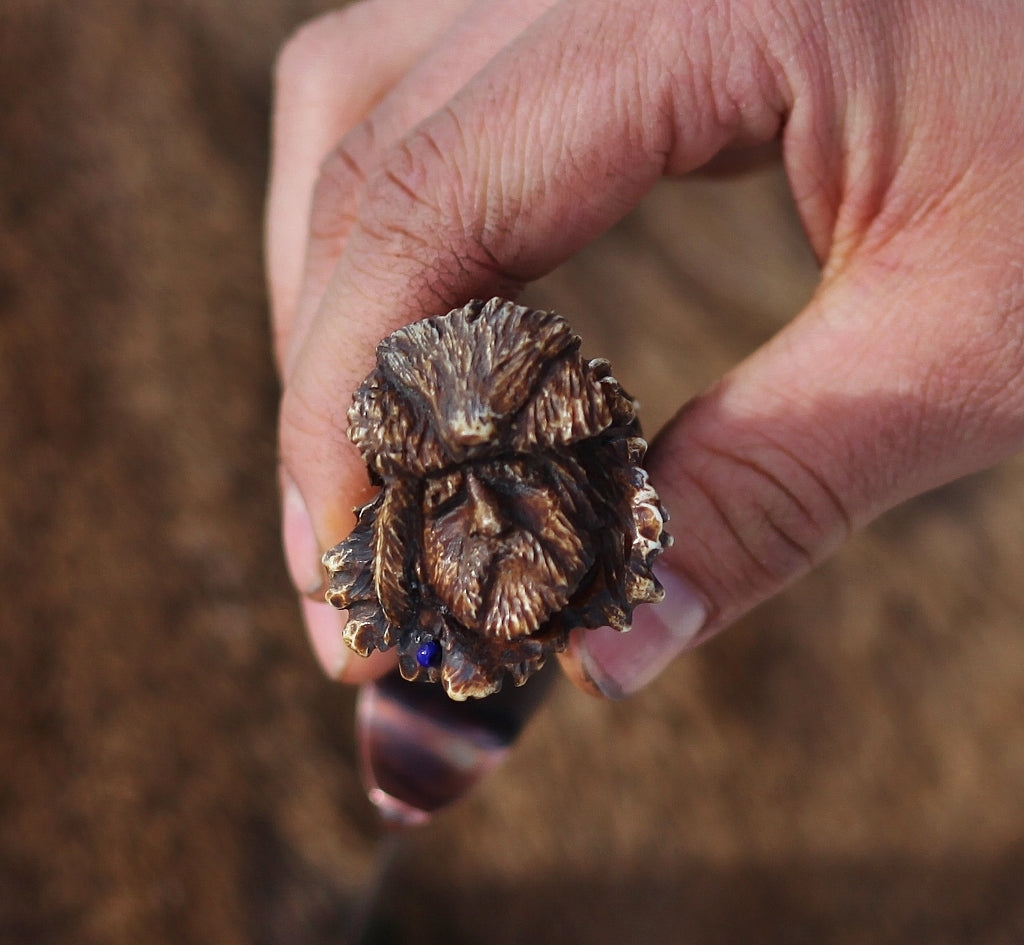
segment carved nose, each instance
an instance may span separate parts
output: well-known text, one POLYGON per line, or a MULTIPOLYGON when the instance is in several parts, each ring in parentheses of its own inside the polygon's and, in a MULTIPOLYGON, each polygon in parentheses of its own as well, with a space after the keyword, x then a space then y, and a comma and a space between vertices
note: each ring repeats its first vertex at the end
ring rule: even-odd
POLYGON ((474 476, 470 474, 467 478, 467 488, 472 509, 472 530, 474 534, 487 537, 496 537, 501 534, 505 527, 497 496, 474 476))
POLYGON ((496 430, 493 418, 481 412, 459 412, 449 420, 447 433, 452 445, 466 447, 481 445, 489 441, 494 437, 496 430))

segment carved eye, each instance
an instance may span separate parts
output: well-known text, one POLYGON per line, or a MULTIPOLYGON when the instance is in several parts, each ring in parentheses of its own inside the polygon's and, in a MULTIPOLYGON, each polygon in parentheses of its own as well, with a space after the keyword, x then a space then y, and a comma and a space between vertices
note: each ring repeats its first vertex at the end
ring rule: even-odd
POLYGON ((530 514, 532 507, 541 504, 547 507, 550 488, 537 466, 538 460, 531 461, 523 458, 513 458, 481 463, 474 468, 474 473, 479 481, 485 485, 490 494, 501 500, 503 510, 518 527, 525 527, 535 532, 543 530, 543 519, 530 514))
POLYGON ((460 469, 439 476, 431 477, 426 480, 424 488, 423 509, 425 516, 432 518, 439 517, 456 505, 464 489, 464 474, 460 469))

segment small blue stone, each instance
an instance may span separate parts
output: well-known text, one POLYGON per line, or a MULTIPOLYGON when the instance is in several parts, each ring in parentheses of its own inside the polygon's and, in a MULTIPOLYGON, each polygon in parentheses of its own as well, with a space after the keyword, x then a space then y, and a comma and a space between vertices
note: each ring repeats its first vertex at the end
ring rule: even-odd
POLYGON ((416 654, 416 660, 421 667, 428 668, 434 667, 440 664, 441 660, 441 645, 435 640, 428 640, 419 647, 416 654))

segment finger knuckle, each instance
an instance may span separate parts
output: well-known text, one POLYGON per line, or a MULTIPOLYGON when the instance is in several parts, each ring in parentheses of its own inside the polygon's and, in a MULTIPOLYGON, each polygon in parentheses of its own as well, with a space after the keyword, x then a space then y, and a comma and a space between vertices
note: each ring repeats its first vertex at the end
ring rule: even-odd
POLYGON ((382 19, 381 0, 357 0, 344 6, 321 13, 302 23, 285 39, 279 50, 274 70, 275 78, 298 78, 325 70, 334 71, 339 57, 345 57, 346 53, 355 54, 365 47, 365 38, 368 32, 373 32, 382 19))
POLYGON ((335 10, 320 15, 300 25, 285 41, 280 48, 274 67, 274 79, 278 95, 293 93, 298 96, 308 89, 311 83, 320 73, 327 61, 338 36, 344 34, 342 29, 344 22, 352 13, 347 10, 335 10))
POLYGON ((465 222, 459 190, 443 161, 444 157, 428 131, 416 130, 385 151, 368 175, 356 211, 357 223, 373 252, 418 260, 442 251, 450 244, 441 234, 452 229, 461 233, 465 222))
POLYGON ((436 139, 434 133, 424 127, 414 130, 386 151, 367 185, 365 205, 368 213, 399 219, 406 219, 426 211, 435 216, 458 205, 457 193, 444 150, 436 139))
POLYGON ((516 293, 533 273, 517 257, 515 241, 508 238, 510 201, 489 191, 485 174, 473 173, 480 159, 453 110, 444 110, 381 152, 367 176, 357 205, 354 235, 347 247, 350 264, 373 272, 386 265, 394 275, 397 266, 416 293, 435 298, 438 304, 451 304, 464 296, 492 292, 516 293), (494 206, 502 206, 500 219, 494 206))
POLYGON ((367 175, 366 167, 372 154, 374 133, 371 120, 367 119, 352 130, 329 153, 320 165, 314 185, 310 217, 310 236, 312 240, 333 241, 347 233, 355 219, 355 208, 367 175))

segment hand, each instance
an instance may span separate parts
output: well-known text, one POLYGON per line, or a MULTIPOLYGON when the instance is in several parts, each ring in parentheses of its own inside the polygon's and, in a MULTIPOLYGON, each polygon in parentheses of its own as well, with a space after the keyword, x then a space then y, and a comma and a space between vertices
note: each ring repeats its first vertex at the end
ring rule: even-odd
MULTIPOLYGON (((375 342, 398 326, 477 297, 510 293, 556 266, 631 210, 661 175, 681 175, 731 151, 779 139, 797 206, 824 273, 817 294, 787 328, 680 412, 648 454, 651 476, 673 517, 675 544, 660 560, 666 603, 637 610, 633 632, 592 631, 579 636, 563 661, 577 681, 613 697, 640 689, 682 650, 708 637, 812 567, 872 517, 910 496, 996 462, 1021 446, 1024 421, 1024 7, 1016 0, 964 3, 953 0, 646 0, 509 0, 394 2, 372 0, 312 22, 285 46, 278 69, 267 250, 277 355, 284 383, 280 427, 286 551, 297 590, 311 595, 321 586, 320 552, 351 530, 351 508, 367 497, 365 471, 343 432, 351 392, 372 367, 375 342)), ((346 661, 337 612, 305 596, 303 606, 315 647, 330 675, 353 682, 380 674, 393 665, 388 655, 346 661)))

